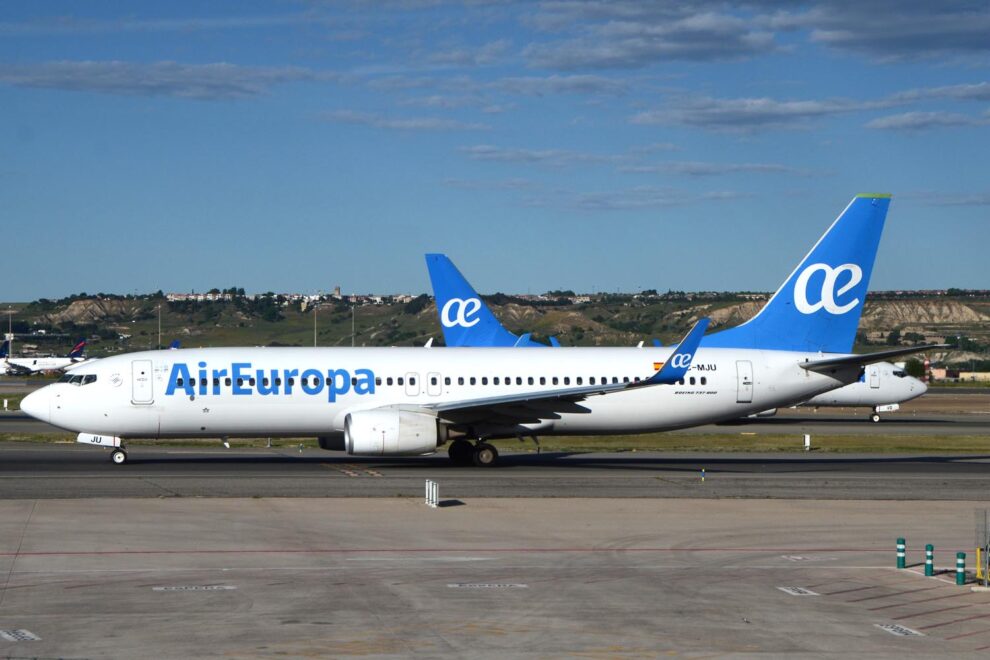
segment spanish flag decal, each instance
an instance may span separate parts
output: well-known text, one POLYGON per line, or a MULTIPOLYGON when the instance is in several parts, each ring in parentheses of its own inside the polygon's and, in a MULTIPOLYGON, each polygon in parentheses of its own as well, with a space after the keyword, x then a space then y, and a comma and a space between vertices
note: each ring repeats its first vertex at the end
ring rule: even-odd
POLYGON ((653 367, 655 371, 659 371, 661 370, 664 364, 663 362, 653 362, 653 367))

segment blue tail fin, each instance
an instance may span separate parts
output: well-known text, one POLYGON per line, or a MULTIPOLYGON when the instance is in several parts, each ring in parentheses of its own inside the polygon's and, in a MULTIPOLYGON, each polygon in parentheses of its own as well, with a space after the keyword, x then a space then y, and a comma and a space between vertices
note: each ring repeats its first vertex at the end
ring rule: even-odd
POLYGON ((527 336, 519 337, 505 329, 452 262, 444 254, 427 254, 426 259, 446 346, 479 347, 508 346, 545 346, 531 340, 527 336))
POLYGON ((77 358, 82 357, 86 346, 86 342, 85 338, 81 338, 75 345, 72 350, 68 353, 67 357, 72 358, 77 358))
POLYGON ((852 350, 891 196, 887 194, 861 194, 856 196, 757 315, 740 326, 706 336, 702 345, 708 347, 749 348, 834 353, 848 353, 852 350))
POLYGON ((0 348, 0 358, 7 358, 9 355, 9 349, 10 341, 5 339, 0 348))

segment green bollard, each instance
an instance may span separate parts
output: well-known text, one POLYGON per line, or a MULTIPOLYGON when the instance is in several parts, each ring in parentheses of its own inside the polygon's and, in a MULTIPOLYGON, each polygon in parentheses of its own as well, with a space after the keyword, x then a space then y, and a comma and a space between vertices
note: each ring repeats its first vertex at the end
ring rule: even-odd
POLYGON ((906 543, 904 538, 898 538, 896 548, 897 553, 896 566, 898 569, 902 569, 906 568, 906 543))
POLYGON ((966 554, 963 552, 957 552, 956 561, 956 585, 963 585, 966 583, 965 564, 965 560, 966 554))
POLYGON ((928 543, 925 547, 925 569, 924 576, 934 576, 934 563, 933 558, 934 546, 928 543))

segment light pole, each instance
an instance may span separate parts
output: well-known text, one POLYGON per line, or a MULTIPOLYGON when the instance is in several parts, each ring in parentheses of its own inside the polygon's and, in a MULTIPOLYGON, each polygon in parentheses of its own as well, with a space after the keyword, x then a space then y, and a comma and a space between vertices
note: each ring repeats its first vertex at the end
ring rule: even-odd
POLYGON ((162 346, 161 331, 161 303, 159 302, 157 306, 158 318, 158 338, 157 349, 161 350, 162 346))

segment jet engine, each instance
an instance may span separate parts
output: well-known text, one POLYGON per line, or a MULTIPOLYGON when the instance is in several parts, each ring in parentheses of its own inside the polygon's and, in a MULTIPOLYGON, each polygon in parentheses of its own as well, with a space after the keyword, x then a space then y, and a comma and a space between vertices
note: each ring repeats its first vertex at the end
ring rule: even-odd
POLYGON ((428 414, 391 410, 371 410, 349 413, 345 420, 345 443, 347 453, 351 455, 376 456, 420 455, 434 453, 440 440, 440 432, 437 418, 428 414))

